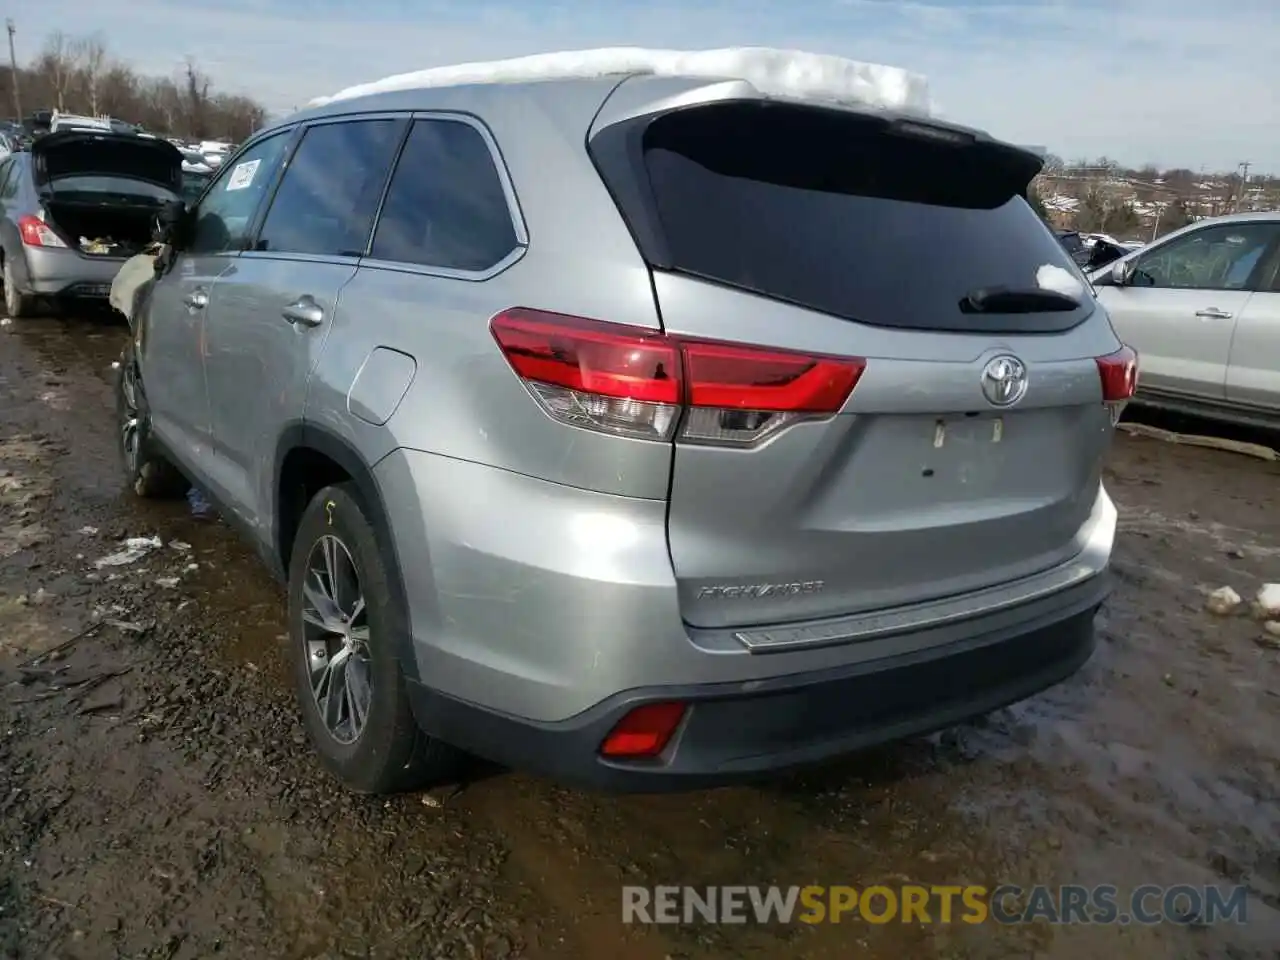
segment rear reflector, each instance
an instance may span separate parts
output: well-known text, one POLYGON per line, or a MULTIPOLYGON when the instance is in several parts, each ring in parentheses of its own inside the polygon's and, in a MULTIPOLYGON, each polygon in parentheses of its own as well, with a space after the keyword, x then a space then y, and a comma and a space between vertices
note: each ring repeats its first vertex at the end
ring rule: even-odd
POLYGON ((26 246, 53 248, 64 248, 68 246, 62 240, 48 225, 44 220, 35 216, 25 215, 18 218, 17 223, 22 242, 26 246))
POLYGON ((1111 403, 1122 403, 1132 398, 1136 393, 1139 375, 1139 364, 1137 352, 1125 345, 1117 352, 1097 359, 1104 402, 1111 403))
POLYGON ((673 702, 647 704, 636 708, 623 717, 601 745, 600 752, 603 756, 620 759, 639 759, 656 757, 662 753, 682 721, 686 708, 684 704, 673 702))
POLYGON ((497 315, 491 322, 492 333, 513 369, 550 417, 573 425, 645 439, 669 440, 679 428, 682 441, 748 447, 800 420, 831 417, 843 407, 865 367, 865 360, 667 336, 656 331, 515 307, 497 315))

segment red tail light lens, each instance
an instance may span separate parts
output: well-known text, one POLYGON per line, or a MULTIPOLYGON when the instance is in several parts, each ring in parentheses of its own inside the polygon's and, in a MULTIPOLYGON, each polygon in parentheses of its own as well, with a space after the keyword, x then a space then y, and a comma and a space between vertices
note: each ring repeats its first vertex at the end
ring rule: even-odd
POLYGON ((1139 376, 1139 359, 1137 353, 1131 347, 1125 346, 1117 352, 1097 359, 1104 402, 1111 403, 1120 403, 1130 400, 1136 393, 1139 376))
POLYGON ((500 313, 491 322, 492 333, 513 368, 548 414, 566 423, 645 439, 671 439, 679 424, 681 440, 749 447, 797 420, 829 417, 841 410, 866 365, 862 359, 814 355, 744 345, 670 337, 650 330, 519 308, 500 313))
POLYGON ((66 244, 62 240, 48 225, 45 221, 37 217, 25 214, 18 219, 18 228, 23 244, 28 246, 52 248, 65 248, 66 244))
POLYGON ((599 752, 604 756, 619 759, 642 759, 656 757, 661 754, 678 728, 684 716, 686 708, 684 704, 673 702, 647 704, 630 711, 614 728, 602 744, 599 752))

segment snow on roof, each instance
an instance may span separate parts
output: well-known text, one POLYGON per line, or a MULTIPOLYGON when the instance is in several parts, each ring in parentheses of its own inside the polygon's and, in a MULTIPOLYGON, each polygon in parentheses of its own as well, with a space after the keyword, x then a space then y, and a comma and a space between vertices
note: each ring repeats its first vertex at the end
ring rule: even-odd
POLYGON ((346 88, 333 95, 311 100, 309 107, 389 91, 472 84, 596 78, 613 75, 642 75, 745 80, 762 94, 886 108, 927 115, 932 110, 926 77, 901 68, 857 61, 831 55, 761 47, 742 47, 689 51, 622 47, 548 53, 498 61, 466 63, 406 73, 346 88))

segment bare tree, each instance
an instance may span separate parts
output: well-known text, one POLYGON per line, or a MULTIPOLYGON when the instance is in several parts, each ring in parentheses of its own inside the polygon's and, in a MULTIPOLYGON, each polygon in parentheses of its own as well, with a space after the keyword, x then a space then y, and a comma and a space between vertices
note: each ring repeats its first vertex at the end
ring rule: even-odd
POLYGON ((208 124, 210 80, 198 68, 194 59, 189 56, 185 62, 185 85, 186 105, 191 132, 197 137, 203 138, 209 135, 208 124))
POLYGON ((66 101, 70 83, 76 66, 74 46, 62 31, 55 31, 47 38, 36 68, 46 76, 52 89, 56 109, 60 111, 66 110, 66 101))
POLYGON ((101 82, 106 64, 106 42, 100 34, 93 34, 75 41, 73 46, 84 81, 90 115, 97 116, 100 111, 101 82))
POLYGON ((119 63, 110 63, 99 81, 99 105, 103 113, 113 116, 125 116, 137 110, 141 88, 140 80, 129 67, 119 63))

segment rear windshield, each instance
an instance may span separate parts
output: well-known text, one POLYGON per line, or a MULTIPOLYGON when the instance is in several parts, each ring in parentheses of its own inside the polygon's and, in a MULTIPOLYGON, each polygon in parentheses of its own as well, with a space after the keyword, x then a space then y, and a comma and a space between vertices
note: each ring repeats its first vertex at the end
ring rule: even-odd
POLYGON ((173 199, 173 193, 155 184, 145 181, 122 177, 95 176, 71 176, 61 177, 51 182, 50 187, 55 195, 65 197, 69 194, 105 194, 125 196, 132 198, 162 202, 173 199))
POLYGON ((962 300, 977 290, 1003 287, 1034 290, 1038 269, 1049 263, 1083 278, 1067 252, 1022 197, 1037 162, 1014 150, 988 142, 942 141, 894 132, 885 120, 840 111, 738 102, 684 110, 661 116, 647 125, 641 143, 643 172, 647 177, 659 266, 756 292, 829 314, 874 325, 949 330, 1059 331, 1079 323, 1093 309, 1090 296, 1082 292, 1080 309, 997 315, 961 311, 962 300))

